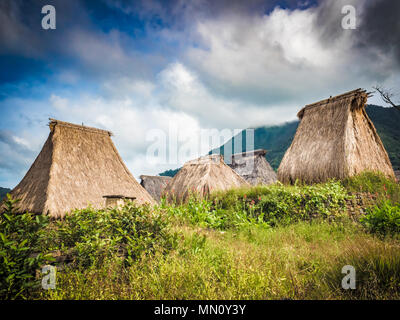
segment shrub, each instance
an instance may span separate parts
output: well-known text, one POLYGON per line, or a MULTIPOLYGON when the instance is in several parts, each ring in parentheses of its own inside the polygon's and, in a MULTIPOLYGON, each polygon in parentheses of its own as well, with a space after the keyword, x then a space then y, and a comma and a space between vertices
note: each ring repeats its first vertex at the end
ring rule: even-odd
POLYGON ((18 214, 15 206, 19 200, 15 200, 8 194, 4 203, 5 209, 0 215, 0 299, 7 299, 26 298, 25 293, 39 284, 35 279, 35 272, 49 257, 41 253, 37 253, 39 240, 43 235, 43 231, 48 222, 47 217, 40 215, 35 215, 28 213, 18 214))
POLYGON ((133 202, 128 202, 123 207, 103 210, 96 210, 89 208, 74 211, 67 215, 64 221, 55 222, 46 241, 49 250, 60 250, 62 255, 69 255, 73 261, 73 266, 86 268, 92 266, 97 267, 112 259, 118 259, 126 265, 130 264, 141 255, 151 253, 157 248, 161 248, 161 251, 167 251, 175 246, 177 236, 168 231, 169 221, 159 212, 151 210, 148 206, 136 206, 133 202))
POLYGON ((367 214, 360 219, 361 223, 365 225, 368 230, 373 233, 377 233, 381 235, 391 234, 392 235, 400 232, 400 203, 393 204, 391 200, 384 200, 380 205, 376 205, 372 208, 367 209, 367 214))
POLYGON ((393 180, 386 177, 383 173, 377 172, 369 172, 367 171, 353 177, 348 178, 343 181, 343 184, 348 191, 353 193, 358 192, 373 194, 381 201, 389 198, 390 199, 396 202, 400 202, 400 185, 393 180))
POLYGON ((346 191, 339 182, 331 181, 331 182, 309 186, 305 185, 301 186, 296 185, 292 186, 286 186, 281 184, 277 184, 268 186, 258 186, 250 188, 233 189, 226 192, 219 192, 212 195, 211 200, 215 203, 216 207, 237 212, 244 212, 249 220, 256 223, 266 223, 272 226, 279 224, 286 224, 301 220, 308 220, 312 218, 330 218, 339 215, 345 211, 345 201, 348 196, 346 191))
POLYGON ((183 204, 170 204, 162 203, 161 208, 170 216, 172 216, 182 222, 187 221, 194 225, 216 229, 222 229, 220 230, 231 228, 247 221, 247 217, 240 212, 234 212, 230 210, 226 210, 214 206, 213 202, 207 199, 200 199, 195 196, 190 196, 187 203, 183 204))
POLYGON ((295 221, 308 220, 315 218, 331 219, 338 216, 346 210, 345 201, 348 197, 346 190, 339 182, 332 181, 324 184, 309 186, 285 186, 281 184, 266 186, 259 186, 235 189, 213 193, 208 199, 199 199, 193 195, 186 204, 170 205, 162 203, 161 207, 170 215, 199 226, 217 229, 225 229, 238 227, 250 224, 266 226, 286 225, 295 221))

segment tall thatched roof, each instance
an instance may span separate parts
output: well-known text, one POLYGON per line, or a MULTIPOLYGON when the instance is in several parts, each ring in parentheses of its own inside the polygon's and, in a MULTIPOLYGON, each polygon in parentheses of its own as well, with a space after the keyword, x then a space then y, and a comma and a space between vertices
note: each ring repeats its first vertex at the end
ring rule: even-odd
POLYGON ((156 201, 160 201, 162 193, 172 178, 173 177, 165 176, 155 176, 141 175, 140 177, 141 181, 140 183, 156 201))
POLYGON ((277 181, 277 176, 275 172, 267 161, 265 157, 267 151, 263 149, 259 149, 253 151, 245 152, 232 155, 232 163, 228 165, 248 182, 252 185, 263 184, 269 184, 273 183, 277 181))
POLYGON ((11 192, 13 197, 21 199, 19 205, 20 211, 48 214, 52 217, 63 217, 67 211, 77 208, 84 208, 90 204, 97 209, 105 205, 104 195, 121 195, 128 198, 136 198, 137 203, 154 203, 154 200, 135 179, 124 164, 110 137, 112 132, 50 119, 50 133, 40 153, 23 179, 11 192))
POLYGON ((243 178, 228 166, 225 164, 221 155, 208 155, 185 163, 184 165, 167 186, 164 191, 164 192, 169 200, 175 199, 181 202, 186 201, 191 193, 195 193, 203 197, 214 191, 221 190, 226 190, 231 188, 243 186, 248 184, 243 178))
POLYGON ((278 172, 278 179, 284 182, 293 182, 297 179, 309 183, 325 181, 330 178, 336 178, 340 179, 357 174, 365 170, 380 171, 390 177, 395 177, 389 158, 372 122, 365 111, 368 93, 360 89, 353 91, 306 106, 298 114, 300 123, 293 141, 282 160, 278 172))

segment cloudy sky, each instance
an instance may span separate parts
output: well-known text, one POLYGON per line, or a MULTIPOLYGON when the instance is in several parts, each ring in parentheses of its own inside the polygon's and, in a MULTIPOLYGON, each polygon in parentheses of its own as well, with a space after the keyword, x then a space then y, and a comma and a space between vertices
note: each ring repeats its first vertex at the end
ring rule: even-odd
MULTIPOLYGON (((296 112, 305 104, 361 87, 369 90, 377 84, 400 89, 400 1, 385 0, 267 1, 203 0, 170 2, 106 0, 90 1, 44 0, 0 0, 0 186, 12 188, 20 181, 39 152, 49 132, 47 125, 49 117, 106 129, 114 133, 113 141, 127 165, 136 177, 142 174, 155 174, 181 165, 184 157, 170 161, 149 161, 147 156, 154 137, 163 131, 168 141, 172 131, 177 133, 179 144, 194 143, 203 129, 237 129, 281 123, 295 119, 296 112), (43 30, 41 8, 48 3, 56 8, 56 30, 43 30), (353 5, 356 10, 356 30, 342 29, 343 5, 353 5)), ((369 101, 381 105, 377 96, 369 101)))

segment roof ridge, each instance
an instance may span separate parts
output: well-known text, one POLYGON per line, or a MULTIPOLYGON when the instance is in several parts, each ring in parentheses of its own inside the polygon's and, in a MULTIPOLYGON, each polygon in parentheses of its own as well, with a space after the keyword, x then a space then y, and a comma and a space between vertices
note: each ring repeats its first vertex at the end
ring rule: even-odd
POLYGON ((297 114, 298 118, 302 118, 304 114, 305 110, 311 109, 326 104, 333 102, 335 102, 342 99, 348 98, 352 96, 359 95, 367 95, 368 97, 368 93, 363 89, 359 88, 354 90, 353 90, 330 98, 321 100, 311 104, 305 105, 297 114))
POLYGON ((55 126, 60 126, 72 128, 79 129, 96 133, 107 134, 110 136, 114 135, 113 134, 111 131, 105 130, 87 126, 75 124, 59 120, 51 118, 49 118, 50 121, 48 125, 49 125, 51 131, 53 131, 55 126))

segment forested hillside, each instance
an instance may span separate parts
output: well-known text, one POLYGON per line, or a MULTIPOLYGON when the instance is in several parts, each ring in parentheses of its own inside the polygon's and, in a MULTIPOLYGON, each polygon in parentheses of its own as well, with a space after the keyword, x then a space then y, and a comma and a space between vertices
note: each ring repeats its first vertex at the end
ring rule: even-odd
POLYGON ((4 198, 8 192, 12 191, 11 190, 7 188, 4 188, 0 187, 0 200, 4 198))

